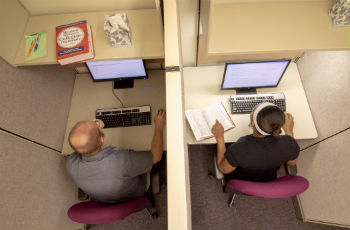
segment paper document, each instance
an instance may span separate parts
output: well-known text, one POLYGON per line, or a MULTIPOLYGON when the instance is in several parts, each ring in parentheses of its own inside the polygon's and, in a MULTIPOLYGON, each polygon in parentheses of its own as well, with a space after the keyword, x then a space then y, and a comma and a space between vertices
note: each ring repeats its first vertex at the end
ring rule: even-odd
POLYGON ((211 130, 217 119, 221 123, 225 131, 226 131, 235 127, 234 123, 221 102, 218 103, 214 104, 201 109, 186 110, 185 113, 187 119, 190 125, 195 137, 197 141, 213 137, 211 130))

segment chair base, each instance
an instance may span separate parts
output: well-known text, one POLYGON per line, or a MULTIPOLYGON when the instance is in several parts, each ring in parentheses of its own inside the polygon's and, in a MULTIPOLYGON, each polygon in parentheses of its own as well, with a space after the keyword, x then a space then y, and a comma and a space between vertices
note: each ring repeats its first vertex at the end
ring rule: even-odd
POLYGON ((230 208, 233 207, 235 198, 236 198, 236 193, 233 193, 233 194, 228 205, 230 208))
POLYGON ((84 191, 79 188, 78 189, 78 200, 82 201, 86 201, 90 199, 89 195, 87 195, 84 191))
POLYGON ((87 230, 92 229, 90 228, 94 225, 92 224, 84 224, 83 229, 83 230, 87 230))
POLYGON ((147 192, 147 196, 149 201, 145 208, 146 208, 147 213, 153 218, 157 218, 158 216, 158 212, 156 208, 155 203, 154 195, 160 193, 160 168, 159 164, 155 164, 157 165, 154 165, 151 171, 151 184, 148 191, 147 192))
POLYGON ((301 208, 299 198, 298 196, 293 196, 295 197, 291 197, 293 205, 295 212, 296 218, 301 221, 304 221, 303 213, 301 208))
POLYGON ((160 192, 160 178, 159 165, 155 165, 152 167, 154 167, 151 172, 151 188, 150 186, 153 195, 159 194, 160 192))
POLYGON ((146 210, 150 216, 150 217, 154 218, 158 218, 158 213, 156 209, 154 208, 146 208, 146 210))

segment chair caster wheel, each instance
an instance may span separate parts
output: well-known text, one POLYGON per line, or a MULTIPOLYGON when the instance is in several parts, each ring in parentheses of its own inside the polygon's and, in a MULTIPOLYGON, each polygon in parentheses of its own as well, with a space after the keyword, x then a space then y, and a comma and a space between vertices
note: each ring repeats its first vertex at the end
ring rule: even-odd
POLYGON ((154 213, 150 216, 153 216, 151 217, 155 219, 158 218, 158 213, 154 213))
POLYGON ((84 224, 84 225, 83 229, 86 230, 87 230, 91 229, 92 225, 90 224, 84 224))
POLYGON ((146 208, 148 209, 146 209, 149 215, 153 218, 158 218, 158 213, 155 209, 154 211, 154 208, 152 208, 153 210, 146 208))

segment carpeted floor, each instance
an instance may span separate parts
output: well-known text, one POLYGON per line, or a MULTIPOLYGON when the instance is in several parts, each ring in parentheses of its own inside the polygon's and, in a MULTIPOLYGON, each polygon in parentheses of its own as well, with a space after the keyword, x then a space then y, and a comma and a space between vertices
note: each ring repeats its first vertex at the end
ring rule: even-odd
MULTIPOLYGON (((303 222, 296 219, 291 198, 281 199, 267 199, 250 196, 239 195, 236 199, 233 209, 228 207, 228 202, 230 198, 230 194, 226 194, 222 192, 219 181, 213 178, 208 176, 208 172, 212 170, 213 154, 216 150, 216 145, 189 145, 189 158, 190 172, 191 194, 192 224, 192 229, 196 230, 215 229, 247 229, 252 230, 257 229, 261 230, 268 229, 286 229, 290 230, 295 229, 344 230, 343 228, 303 222)), ((282 168, 279 173, 283 174, 282 168)))

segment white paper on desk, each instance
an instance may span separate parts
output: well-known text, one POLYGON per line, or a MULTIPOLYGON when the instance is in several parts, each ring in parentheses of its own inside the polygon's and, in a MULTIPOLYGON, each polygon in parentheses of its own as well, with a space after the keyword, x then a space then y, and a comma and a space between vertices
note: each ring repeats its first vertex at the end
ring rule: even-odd
POLYGON ((190 125, 196 139, 198 141, 208 138, 213 137, 211 130, 212 126, 214 125, 217 119, 223 126, 225 131, 235 127, 235 126, 232 120, 221 102, 213 104, 202 109, 185 110, 185 114, 187 119, 190 125))
POLYGON ((196 139, 199 140, 203 139, 212 135, 212 134, 210 131, 209 126, 202 113, 199 109, 195 110, 189 110, 185 111, 186 116, 194 134, 196 139))
POLYGON ((232 120, 229 118, 227 113, 221 103, 217 103, 219 104, 214 104, 206 107, 202 109, 202 112, 207 122, 210 129, 211 131, 211 129, 216 122, 217 119, 222 125, 225 131, 226 130, 233 127, 232 126, 232 120))

